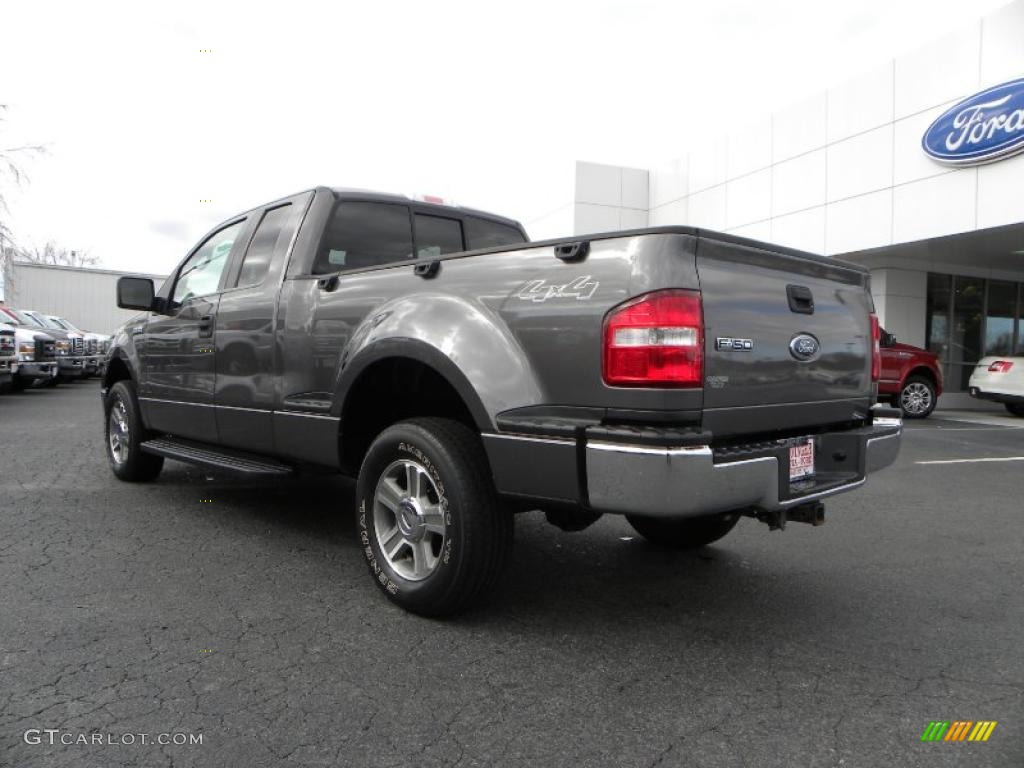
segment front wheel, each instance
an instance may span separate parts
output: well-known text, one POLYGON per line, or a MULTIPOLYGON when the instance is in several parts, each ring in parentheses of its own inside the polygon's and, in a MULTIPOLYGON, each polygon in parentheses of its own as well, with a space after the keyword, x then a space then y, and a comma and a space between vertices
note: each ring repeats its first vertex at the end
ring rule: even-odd
POLYGON ((452 615, 477 603, 497 585, 512 549, 512 515, 499 504, 479 436, 460 422, 439 418, 417 418, 390 426, 375 439, 362 463, 357 483, 357 520, 359 540, 373 580, 389 599, 409 611, 426 616, 452 615))
POLYGON ((730 512, 716 515, 677 519, 656 518, 634 515, 626 515, 628 522, 641 536, 651 543, 662 547, 678 549, 692 549, 704 546, 720 539, 730 532, 737 523, 740 516, 739 512, 730 512))
POLYGON ((910 419, 925 418, 935 409, 937 399, 935 387, 930 380, 921 376, 911 376, 905 382, 900 392, 899 405, 905 417, 910 419))
POLYGON ((1005 407, 1008 412, 1013 415, 1019 417, 1024 417, 1024 403, 1004 403, 1005 407))
POLYGON ((147 481, 155 479, 162 470, 164 458, 143 452, 140 446, 145 437, 145 430, 140 417, 138 404, 133 383, 123 379, 112 386, 104 401, 104 441, 109 463, 113 472, 119 479, 127 481, 147 481))

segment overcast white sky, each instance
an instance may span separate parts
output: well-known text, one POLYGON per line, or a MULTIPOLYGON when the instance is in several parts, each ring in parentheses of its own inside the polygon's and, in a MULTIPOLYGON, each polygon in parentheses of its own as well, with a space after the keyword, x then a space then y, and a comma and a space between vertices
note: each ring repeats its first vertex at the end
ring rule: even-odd
POLYGON ((862 0, 850 4, 816 0, 622 0, 485 2, 243 2, 92 2, 4 3, 0 72, 0 103, 9 105, 0 147, 27 141, 48 145, 48 154, 25 163, 32 182, 21 189, 4 188, 11 204, 7 221, 20 243, 40 245, 50 238, 69 248, 90 250, 108 268, 167 273, 196 239, 217 221, 239 210, 318 184, 440 195, 527 221, 567 200, 574 159, 647 167, 684 153, 691 137, 726 130, 891 58, 1004 4, 1007 0, 862 0))

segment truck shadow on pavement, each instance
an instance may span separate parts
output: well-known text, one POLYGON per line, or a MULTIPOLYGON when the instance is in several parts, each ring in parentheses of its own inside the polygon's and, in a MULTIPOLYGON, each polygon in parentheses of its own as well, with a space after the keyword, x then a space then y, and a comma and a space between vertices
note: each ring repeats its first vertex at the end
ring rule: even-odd
MULTIPOLYGON (((806 578, 797 565, 781 563, 759 547, 750 547, 755 521, 742 519, 736 531, 719 543, 693 551, 674 551, 657 548, 640 539, 620 516, 607 516, 585 532, 564 533, 546 523, 541 512, 517 514, 515 548, 505 580, 488 604, 450 621, 479 626, 516 621, 536 622, 539 633, 552 623, 565 625, 572 634, 605 622, 619 624, 632 618, 668 623, 741 616, 757 618, 759 632, 770 632, 773 626, 811 625, 825 614, 837 616, 857 603, 858 584, 806 578)), ((354 482, 330 474, 254 482, 171 464, 154 487, 191 493, 198 486, 215 502, 209 507, 198 505, 181 514, 213 515, 229 537, 259 532, 261 546, 280 549, 279 557, 295 558, 294 552, 332 554, 334 569, 310 578, 327 578, 349 589, 364 583, 367 603, 382 600, 370 582, 358 545, 354 515, 354 482)))

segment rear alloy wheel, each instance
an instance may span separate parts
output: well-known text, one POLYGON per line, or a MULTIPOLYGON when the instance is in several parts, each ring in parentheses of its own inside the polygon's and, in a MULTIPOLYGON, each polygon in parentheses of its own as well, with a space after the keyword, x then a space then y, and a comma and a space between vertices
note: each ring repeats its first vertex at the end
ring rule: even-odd
POLYGON ((140 417, 134 387, 130 381, 124 380, 114 384, 107 395, 104 404, 104 440, 109 463, 113 472, 119 479, 127 481, 147 481, 155 479, 163 468, 164 458, 143 452, 139 446, 145 438, 145 431, 140 417))
POLYGON ((417 418, 387 427, 373 442, 361 466, 357 484, 357 523, 361 546, 374 582, 389 599, 409 611, 426 616, 452 615, 479 602, 497 585, 512 548, 512 515, 498 501, 479 436, 463 423, 443 418, 417 418))
POLYGON ((934 385, 926 378, 919 376, 911 376, 905 382, 899 396, 899 405, 905 417, 913 419, 925 418, 931 414, 935 407, 937 398, 934 385))
POLYGON ((1019 417, 1024 417, 1024 403, 1004 403, 1005 407, 1008 412, 1013 415, 1019 417))
POLYGON ((714 515, 680 519, 647 517, 634 515, 626 515, 628 522, 641 536, 651 543, 662 547, 680 549, 692 549, 704 546, 722 538, 734 528, 741 514, 737 511, 714 515))

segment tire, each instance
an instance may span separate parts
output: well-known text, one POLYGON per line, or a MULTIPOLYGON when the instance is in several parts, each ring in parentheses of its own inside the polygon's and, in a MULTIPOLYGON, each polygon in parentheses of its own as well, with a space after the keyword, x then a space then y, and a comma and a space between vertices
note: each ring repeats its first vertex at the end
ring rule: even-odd
POLYGON ((130 380, 121 380, 112 386, 104 401, 104 443, 108 461, 115 476, 124 481, 134 482, 151 481, 159 475, 163 467, 164 458, 143 452, 139 447, 148 435, 142 423, 134 385, 130 380))
POLYGON ((26 380, 21 376, 15 374, 10 385, 10 391, 17 393, 23 392, 27 386, 26 380))
POLYGON ((1004 405, 1007 411, 1011 414, 1017 417, 1024 417, 1024 403, 1005 403, 1004 405))
POLYGON ((43 388, 56 388, 61 381, 61 377, 58 375, 47 379, 38 385, 43 388))
POLYGON ((899 406, 905 418, 912 419, 919 419, 928 417, 935 408, 937 399, 935 387, 931 380, 923 376, 914 375, 907 378, 901 389, 899 397, 899 406))
POLYGON ((734 528, 740 517, 739 512, 730 512, 713 515, 691 518, 674 519, 656 518, 633 515, 626 516, 629 523, 644 539, 657 546, 676 549, 695 549, 714 542, 722 538, 734 528))
POLYGON ((356 487, 358 537, 374 582, 392 602, 418 615, 438 617, 452 615, 480 603, 497 585, 512 552, 513 515, 500 505, 478 434, 460 422, 439 418, 418 418, 391 425, 374 440, 362 464, 356 487))

